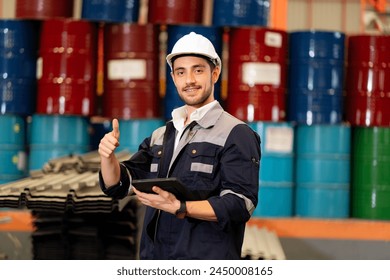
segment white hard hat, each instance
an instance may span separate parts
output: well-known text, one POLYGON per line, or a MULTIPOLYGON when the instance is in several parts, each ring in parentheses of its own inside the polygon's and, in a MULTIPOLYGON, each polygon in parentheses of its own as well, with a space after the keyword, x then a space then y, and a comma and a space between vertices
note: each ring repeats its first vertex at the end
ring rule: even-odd
POLYGON ((217 66, 221 66, 221 60, 216 52, 214 47, 210 40, 203 36, 194 32, 190 32, 189 34, 185 35, 178 40, 173 47, 171 52, 166 58, 167 62, 172 70, 172 59, 179 55, 184 55, 188 54, 189 55, 193 54, 207 57, 217 66))

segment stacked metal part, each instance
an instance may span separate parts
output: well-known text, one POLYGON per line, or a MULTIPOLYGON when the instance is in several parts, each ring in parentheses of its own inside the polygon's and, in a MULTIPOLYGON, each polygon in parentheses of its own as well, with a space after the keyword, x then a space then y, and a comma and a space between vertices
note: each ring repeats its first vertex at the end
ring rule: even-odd
POLYGON ((136 200, 131 200, 121 211, 115 210, 110 212, 98 213, 99 212, 91 213, 76 214, 72 212, 57 213, 49 211, 33 211, 33 224, 35 229, 32 235, 33 255, 33 259, 54 260, 58 259, 62 260, 73 259, 82 260, 111 259, 115 260, 124 259, 137 259, 138 242, 137 205, 136 200))
MULTIPOLYGON (((30 177, 0 185, 0 207, 18 208, 25 207, 31 210, 42 211, 61 212, 71 211, 75 213, 96 213, 103 212, 107 213, 122 208, 119 201, 106 196, 101 190, 98 184, 98 172, 100 165, 99 157, 97 152, 86 153, 88 154, 68 156, 51 160, 45 164, 42 169, 32 172, 30 177)), ((128 152, 122 152, 118 154, 119 158, 124 159, 129 156, 128 152)))
POLYGON ((285 260, 286 258, 285 254, 282 247, 281 243, 275 232, 269 230, 265 227, 260 228, 254 225, 247 225, 245 231, 241 256, 242 259, 255 260, 285 260))
MULTIPOLYGON (((142 226, 142 208, 135 198, 129 197, 121 200, 117 200, 106 196, 101 190, 98 183, 98 173, 100 162, 97 152, 92 152, 78 156, 69 156, 51 160, 45 164, 42 170, 36 171, 30 177, 0 185, 0 207, 13 208, 25 208, 32 210, 34 230, 32 234, 33 254, 33 259, 136 259, 139 241, 139 230, 142 226)), ((129 157, 129 152, 118 153, 118 158, 122 160, 129 157)))

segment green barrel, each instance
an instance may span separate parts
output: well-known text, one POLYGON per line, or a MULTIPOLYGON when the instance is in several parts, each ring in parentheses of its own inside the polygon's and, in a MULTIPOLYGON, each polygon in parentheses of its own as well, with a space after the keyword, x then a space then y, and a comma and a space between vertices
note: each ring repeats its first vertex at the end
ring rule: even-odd
POLYGON ((352 194, 352 217, 367 219, 390 220, 390 127, 356 127, 353 129, 352 148, 352 162, 351 166, 352 172, 351 182, 352 194))

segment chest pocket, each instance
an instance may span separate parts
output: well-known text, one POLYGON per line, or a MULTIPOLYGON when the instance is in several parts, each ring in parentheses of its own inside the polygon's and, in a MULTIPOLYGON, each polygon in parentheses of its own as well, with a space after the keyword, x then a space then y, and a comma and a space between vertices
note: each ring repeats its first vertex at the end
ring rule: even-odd
POLYGON ((206 145, 202 144, 192 144, 187 151, 187 154, 191 160, 190 161, 190 169, 191 173, 194 172, 204 176, 212 176, 213 173, 216 167, 217 161, 217 146, 211 145, 206 145))
POLYGON ((156 145, 151 148, 152 161, 150 167, 150 172, 155 173, 157 173, 160 162, 162 155, 162 146, 160 145, 156 145))

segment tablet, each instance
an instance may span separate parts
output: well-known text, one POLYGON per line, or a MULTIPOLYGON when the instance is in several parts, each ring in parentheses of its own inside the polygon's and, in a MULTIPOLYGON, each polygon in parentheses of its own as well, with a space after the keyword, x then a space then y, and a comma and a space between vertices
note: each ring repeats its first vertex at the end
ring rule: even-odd
POLYGON ((184 186, 177 178, 173 177, 169 178, 164 178, 142 179, 136 179, 132 180, 132 185, 138 190, 142 192, 149 193, 154 193, 151 188, 154 186, 158 186, 164 190, 169 192, 173 194, 180 200, 191 200, 191 198, 188 194, 184 186))

